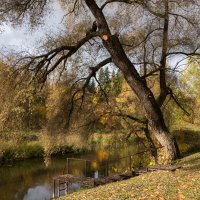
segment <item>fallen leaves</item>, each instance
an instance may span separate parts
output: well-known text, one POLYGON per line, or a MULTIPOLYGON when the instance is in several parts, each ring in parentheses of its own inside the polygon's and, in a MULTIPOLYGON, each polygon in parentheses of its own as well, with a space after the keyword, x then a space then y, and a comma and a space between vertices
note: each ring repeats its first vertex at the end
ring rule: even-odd
POLYGON ((125 181, 117 182, 98 187, 88 190, 84 190, 70 195, 66 197, 62 198, 62 200, 80 200, 84 199, 91 200, 196 200, 200 199, 200 153, 193 155, 178 161, 182 164, 187 164, 187 169, 181 169, 176 171, 175 173, 163 171, 148 173, 125 181))

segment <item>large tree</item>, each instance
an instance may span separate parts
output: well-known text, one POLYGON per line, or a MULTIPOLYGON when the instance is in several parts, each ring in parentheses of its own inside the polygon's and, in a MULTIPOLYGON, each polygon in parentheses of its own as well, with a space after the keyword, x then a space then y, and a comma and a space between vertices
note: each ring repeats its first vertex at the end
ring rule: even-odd
MULTIPOLYGON (((198 0, 176 0, 172 1, 168 0, 109 0, 105 1, 93 0, 60 0, 63 8, 66 12, 64 23, 68 24, 68 30, 59 39, 51 38, 38 55, 23 55, 23 59, 18 59, 17 65, 24 69, 28 69, 43 83, 51 73, 56 70, 62 73, 63 70, 78 70, 81 66, 85 67, 82 74, 83 78, 76 80, 83 82, 80 98, 84 101, 85 90, 92 77, 96 77, 96 73, 99 69, 108 64, 116 66, 122 73, 125 79, 142 104, 144 108, 148 122, 156 138, 164 148, 166 155, 166 160, 169 162, 177 158, 177 153, 173 139, 171 138, 162 113, 162 106, 168 95, 172 96, 176 103, 180 106, 169 85, 167 78, 177 69, 169 66, 167 61, 170 56, 179 55, 189 56, 198 55, 199 45, 199 15, 193 15, 192 13, 199 12, 198 0), (151 90, 147 80, 150 76, 159 76, 160 91, 158 95, 154 94, 151 90), (73 21, 74 19, 74 23, 68 23, 73 21), (89 75, 85 75, 87 71, 89 75)), ((0 1, 0 18, 3 22, 8 21, 17 24, 30 23, 32 27, 37 26, 44 15, 48 10, 52 1, 48 0, 24 0, 20 1, 6 0, 0 1)))

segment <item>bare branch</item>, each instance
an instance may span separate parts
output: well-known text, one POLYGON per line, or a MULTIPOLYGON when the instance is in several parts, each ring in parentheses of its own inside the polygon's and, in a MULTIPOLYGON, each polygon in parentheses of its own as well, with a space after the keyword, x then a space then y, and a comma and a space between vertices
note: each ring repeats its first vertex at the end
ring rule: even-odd
POLYGON ((31 71, 34 72, 34 79, 40 72, 40 81, 43 82, 46 80, 47 76, 59 66, 62 61, 66 62, 68 58, 72 56, 74 54, 87 42, 91 39, 95 37, 99 36, 98 32, 95 32, 88 34, 86 37, 77 42, 77 44, 72 46, 64 45, 60 47, 54 49, 48 52, 48 53, 33 57, 32 56, 28 56, 21 59, 19 63, 18 61, 18 65, 22 62, 24 61, 25 63, 22 68, 22 69, 26 69, 31 71), (54 58, 57 58, 55 62, 54 63, 54 58))
POLYGON ((180 51, 178 52, 171 52, 167 53, 166 57, 167 56, 174 55, 179 55, 192 56, 200 56, 200 53, 196 51, 199 50, 199 47, 197 48, 192 52, 188 52, 190 53, 180 51))
POLYGON ((140 46, 141 44, 146 42, 150 36, 152 34, 157 31, 160 31, 164 29, 162 28, 157 28, 155 29, 150 31, 145 37, 142 41, 135 45, 131 44, 124 44, 122 43, 123 46, 132 47, 133 49, 140 46))
POLYGON ((185 20, 187 22, 193 26, 195 25, 195 22, 190 20, 189 18, 183 15, 176 13, 168 12, 168 14, 176 17, 177 18, 181 18, 185 20))
POLYGON ((103 93, 106 99, 107 104, 109 104, 109 99, 107 94, 103 88, 102 87, 99 81, 96 77, 97 76, 94 77, 100 88, 100 89, 103 93))
POLYGON ((190 114, 181 104, 178 99, 173 92, 171 88, 168 88, 169 93, 172 98, 179 108, 188 116, 190 116, 190 114))
POLYGON ((0 5, 0 19, 3 21, 8 21, 16 25, 17 24, 23 25, 23 22, 27 22, 25 20, 29 19, 27 20, 29 21, 31 26, 36 26, 41 20, 44 16, 47 6, 48 8, 49 2, 48 0, 36 0, 38 1, 30 0, 17 1, 9 0, 1 0, 0 5))
POLYGON ((112 113, 113 116, 124 117, 132 120, 141 124, 146 124, 147 122, 147 120, 145 119, 140 119, 134 116, 127 114, 121 113, 123 112, 118 112, 120 113, 112 113))
POLYGON ((143 0, 142 1, 140 0, 110 0, 106 1, 101 7, 101 11, 102 10, 110 3, 118 2, 118 3, 122 2, 120 3, 133 4, 131 5, 135 4, 139 5, 146 10, 152 14, 157 17, 164 18, 165 18, 165 15, 162 14, 154 11, 152 9, 151 10, 147 4, 148 3, 143 0))
POLYGON ((82 97, 82 101, 81 105, 83 103, 85 94, 85 90, 87 86, 88 86, 91 79, 93 76, 95 79, 96 73, 97 71, 104 66, 112 62, 112 58, 110 58, 112 57, 108 58, 104 60, 98 64, 94 67, 90 67, 91 72, 90 73, 88 76, 88 77, 85 78, 85 82, 82 88, 82 95, 81 99, 82 97))
POLYGON ((160 93, 157 99, 157 102, 160 107, 162 106, 168 94, 167 91, 166 74, 166 63, 167 65, 166 55, 168 50, 169 36, 169 14, 168 16, 169 9, 169 5, 168 1, 164 1, 165 3, 165 11, 164 26, 162 38, 162 50, 160 63, 161 67, 159 79, 160 79, 160 93))
POLYGON ((64 18, 73 13, 74 13, 78 2, 78 0, 74 0, 76 1, 74 2, 72 10, 68 12, 68 13, 63 16, 62 23, 64 19, 64 18))

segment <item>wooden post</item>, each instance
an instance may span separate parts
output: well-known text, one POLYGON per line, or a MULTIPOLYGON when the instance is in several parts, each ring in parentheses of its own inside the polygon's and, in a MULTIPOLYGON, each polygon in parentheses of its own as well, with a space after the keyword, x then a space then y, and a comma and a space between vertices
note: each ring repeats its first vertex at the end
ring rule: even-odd
POLYGON ((55 192, 56 188, 55 190, 56 185, 56 181, 57 180, 53 179, 53 198, 55 198, 55 192))
POLYGON ((107 160, 106 163, 105 176, 108 177, 109 175, 109 160, 107 160))
POLYGON ((65 180, 65 190, 64 191, 65 195, 68 194, 68 182, 69 181, 65 180))
POLYGON ((67 161, 66 166, 67 166, 66 173, 69 174, 69 159, 67 157, 67 161))
POLYGON ((87 177, 87 160, 85 160, 85 177, 87 177))
POLYGON ((129 163, 130 171, 132 171, 132 158, 131 160, 132 156, 130 155, 129 159, 129 163))
POLYGON ((60 180, 58 180, 58 197, 60 197, 60 180))
POLYGON ((67 180, 67 195, 69 192, 69 182, 67 180))

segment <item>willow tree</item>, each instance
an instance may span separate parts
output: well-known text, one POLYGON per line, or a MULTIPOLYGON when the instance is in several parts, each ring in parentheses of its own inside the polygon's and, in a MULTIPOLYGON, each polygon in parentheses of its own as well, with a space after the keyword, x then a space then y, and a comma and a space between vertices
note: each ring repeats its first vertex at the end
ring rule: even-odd
MULTIPOLYGON (((125 79, 144 107, 149 126, 157 139, 164 148, 166 155, 166 160, 169 162, 177 158, 177 153, 173 139, 171 138, 162 113, 162 105, 170 94, 179 106, 178 102, 169 86, 167 76, 169 76, 168 70, 175 70, 168 65, 167 61, 170 56, 179 55, 189 56, 198 55, 199 42, 198 33, 199 28, 198 19, 199 15, 192 15, 192 13, 199 12, 198 0, 175 0, 173 1, 167 0, 80 0, 60 0, 63 9, 66 14, 63 21, 67 27, 66 33, 61 33, 62 36, 58 38, 50 38, 45 47, 40 50, 40 54, 36 55, 23 55, 23 58, 18 59, 17 66, 30 70, 35 77, 43 83, 50 74, 57 70, 61 73, 66 70, 79 70, 82 66, 82 77, 78 81, 83 81, 83 87, 79 93, 78 97, 84 100, 86 88, 92 77, 96 78, 96 72, 105 65, 109 66, 113 65, 121 71, 125 79), (159 76, 160 90, 159 95, 154 94, 148 85, 147 79, 152 76, 159 76)), ((0 17, 3 22, 8 21, 16 25, 28 23, 33 27, 37 27, 52 5, 52 0, 24 0, 20 1, 6 0, 1 0, 0 5, 0 17)), ((78 98, 75 93, 74 99, 78 98)))

